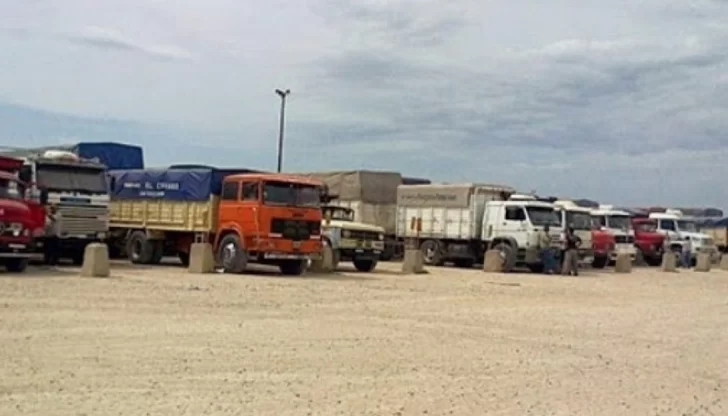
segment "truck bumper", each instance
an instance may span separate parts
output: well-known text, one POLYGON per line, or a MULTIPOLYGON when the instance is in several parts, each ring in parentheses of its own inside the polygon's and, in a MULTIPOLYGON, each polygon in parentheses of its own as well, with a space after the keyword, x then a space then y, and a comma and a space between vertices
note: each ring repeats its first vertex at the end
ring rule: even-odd
POLYGON ((350 248, 343 249, 339 249, 341 259, 355 259, 353 258, 362 259, 378 259, 382 253, 382 250, 372 249, 350 248))
POLYGON ((20 242, 0 242, 0 258, 30 258, 32 255, 33 244, 30 242, 18 243, 20 242))
POLYGON ((298 253, 290 253, 268 252, 261 255, 264 260, 308 260, 312 257, 308 254, 298 253))

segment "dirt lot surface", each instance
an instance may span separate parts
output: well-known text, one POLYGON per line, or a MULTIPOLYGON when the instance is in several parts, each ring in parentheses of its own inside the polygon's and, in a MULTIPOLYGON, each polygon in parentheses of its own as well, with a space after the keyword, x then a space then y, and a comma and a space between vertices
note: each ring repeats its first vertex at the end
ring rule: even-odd
POLYGON ((288 415, 728 415, 728 272, 664 274, 656 270, 636 269, 630 276, 601 272, 571 278, 534 275, 493 275, 474 270, 434 269, 427 275, 399 276, 397 263, 388 263, 372 274, 346 272, 335 275, 286 278, 264 273, 242 276, 189 274, 177 267, 136 268, 120 264, 109 279, 80 278, 75 269, 33 270, 25 276, 0 275, 0 415, 204 415, 209 414, 288 415))

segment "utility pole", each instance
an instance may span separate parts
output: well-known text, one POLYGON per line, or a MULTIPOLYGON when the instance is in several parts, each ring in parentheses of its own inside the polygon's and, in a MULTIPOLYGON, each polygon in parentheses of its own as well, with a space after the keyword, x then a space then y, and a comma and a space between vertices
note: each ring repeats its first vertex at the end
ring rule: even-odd
POLYGON ((289 89, 284 90, 276 89, 275 93, 280 96, 281 100, 280 119, 279 131, 278 146, 277 172, 280 173, 282 170, 283 144, 284 140, 284 130, 285 110, 286 98, 290 93, 289 89))

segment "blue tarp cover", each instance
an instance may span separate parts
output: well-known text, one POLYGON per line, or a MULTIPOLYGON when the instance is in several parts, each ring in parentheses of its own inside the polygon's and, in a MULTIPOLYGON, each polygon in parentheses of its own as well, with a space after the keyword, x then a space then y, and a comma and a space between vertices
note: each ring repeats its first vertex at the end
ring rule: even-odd
POLYGON ((79 156, 85 159, 98 159, 99 163, 106 165, 109 170, 126 169, 144 169, 143 151, 141 147, 119 143, 107 142, 82 142, 73 146, 72 151, 79 156))
MULTIPOLYGON (((145 170, 117 170, 109 172, 111 192, 111 199, 161 199, 179 201, 207 201, 213 193, 213 170, 205 169, 147 169, 145 170)), ((217 189, 222 186, 218 182, 217 189)))

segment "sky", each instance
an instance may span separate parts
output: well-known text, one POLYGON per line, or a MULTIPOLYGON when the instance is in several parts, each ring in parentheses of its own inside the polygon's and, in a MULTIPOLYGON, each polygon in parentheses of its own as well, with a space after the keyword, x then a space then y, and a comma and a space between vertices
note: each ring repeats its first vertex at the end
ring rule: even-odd
POLYGON ((593 199, 613 205, 728 206, 728 78, 728 0, 486 0, 356 0, 251 1, 247 0, 0 0, 0 146, 27 146, 88 141, 118 141, 143 145, 148 166, 194 162, 221 166, 275 169, 280 99, 273 90, 288 89, 283 170, 308 171, 368 169, 389 170, 436 181, 498 183, 545 195, 593 199))

